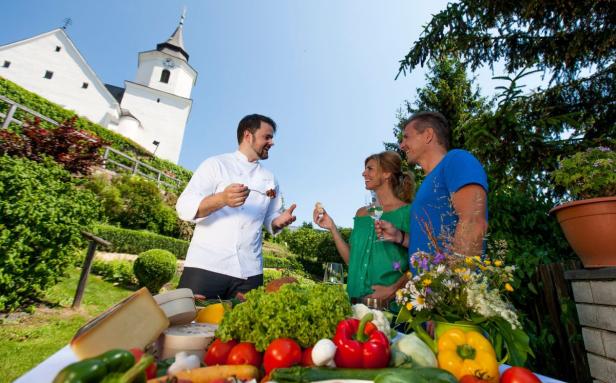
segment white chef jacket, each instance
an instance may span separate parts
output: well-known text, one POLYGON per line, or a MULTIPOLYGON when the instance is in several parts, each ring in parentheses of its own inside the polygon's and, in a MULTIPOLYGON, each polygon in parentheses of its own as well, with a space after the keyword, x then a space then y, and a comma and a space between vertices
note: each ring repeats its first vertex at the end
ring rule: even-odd
POLYGON ((196 222, 193 236, 188 250, 184 266, 198 268, 239 278, 245 279, 251 276, 262 274, 263 270, 262 257, 262 225, 273 235, 272 221, 282 213, 282 199, 278 185, 272 173, 261 166, 259 161, 249 162, 243 153, 238 151, 208 158, 197 169, 183 192, 178 199, 176 209, 181 220, 196 222), (231 183, 240 183, 264 193, 271 188, 277 193, 274 199, 251 190, 243 206, 233 208, 226 206, 203 218, 195 218, 201 201, 206 197, 222 191, 231 183))

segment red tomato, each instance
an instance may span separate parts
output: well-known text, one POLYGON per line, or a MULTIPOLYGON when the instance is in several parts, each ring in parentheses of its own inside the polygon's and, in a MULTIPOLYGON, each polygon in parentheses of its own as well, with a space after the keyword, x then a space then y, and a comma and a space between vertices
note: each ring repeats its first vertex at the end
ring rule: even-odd
MULTIPOLYGON (((156 378, 157 372, 157 367, 156 362, 152 362, 145 370, 147 380, 148 379, 152 379, 156 378)), ((142 357, 145 354, 144 351, 138 348, 131 348, 129 351, 132 353, 135 359, 135 363, 137 363, 142 357)))
POLYGON ((227 342, 223 342, 217 338, 212 343, 209 347, 205 356, 204 357, 204 363, 208 366, 216 365, 221 364, 226 364, 227 359, 229 354, 231 350, 238 342, 234 340, 231 340, 227 342))
POLYGON ((305 367, 311 367, 315 366, 315 365, 312 359, 312 353, 313 347, 309 347, 304 350, 302 354, 302 358, 301 365, 305 367))
POLYGON ((528 369, 521 367, 511 367, 502 374, 500 379, 500 383, 541 383, 540 379, 528 369))
POLYGON ((479 377, 472 375, 465 375, 460 379, 459 383, 489 383, 489 381, 487 380, 482 379, 479 377))
POLYGON ((256 350, 254 344, 247 342, 241 342, 234 346, 231 350, 226 360, 226 364, 233 365, 249 364, 254 366, 258 368, 261 364, 262 360, 262 354, 256 350))
POLYGON ((296 342, 289 338, 278 338, 271 342, 267 348, 264 355, 264 367, 267 374, 272 370, 276 368, 287 368, 299 364, 302 360, 302 352, 300 347, 296 342))

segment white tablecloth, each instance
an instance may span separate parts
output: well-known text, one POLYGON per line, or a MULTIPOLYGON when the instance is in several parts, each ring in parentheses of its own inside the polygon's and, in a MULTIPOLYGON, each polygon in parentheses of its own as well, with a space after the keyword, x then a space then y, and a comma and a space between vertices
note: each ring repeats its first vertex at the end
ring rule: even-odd
MULTIPOLYGON (((68 345, 51 356, 34 368, 16 380, 14 383, 41 383, 52 382, 54 378, 60 370, 69 364, 78 360, 76 356, 68 345)), ((552 378, 537 374, 540 380, 545 383, 565 383, 563 382, 552 378)), ((501 374, 510 366, 507 365, 501 365, 499 370, 501 374)))

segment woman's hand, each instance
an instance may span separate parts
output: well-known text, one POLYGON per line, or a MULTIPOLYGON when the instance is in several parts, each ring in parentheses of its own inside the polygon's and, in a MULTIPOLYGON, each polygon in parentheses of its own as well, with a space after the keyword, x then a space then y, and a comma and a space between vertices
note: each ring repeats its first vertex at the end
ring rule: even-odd
POLYGON ((313 219, 316 224, 320 227, 327 230, 331 230, 335 227, 335 223, 325 210, 326 209, 320 208, 321 209, 315 208, 313 212, 313 219))
POLYGON ((400 241, 401 233, 395 226, 389 222, 384 220, 378 220, 374 222, 375 231, 378 237, 379 238, 386 241, 398 243, 400 241))

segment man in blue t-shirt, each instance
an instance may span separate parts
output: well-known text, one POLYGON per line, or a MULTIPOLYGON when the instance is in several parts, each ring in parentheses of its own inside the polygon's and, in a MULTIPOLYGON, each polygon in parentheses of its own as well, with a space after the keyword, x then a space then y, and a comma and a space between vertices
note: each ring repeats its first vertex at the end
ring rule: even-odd
POLYGON ((444 247, 449 246, 448 250, 469 256, 480 255, 483 247, 483 240, 487 230, 487 176, 481 164, 471 153, 459 149, 449 150, 451 132, 445 116, 435 112, 421 112, 412 116, 404 125, 403 138, 399 146, 406 154, 408 163, 419 165, 426 175, 412 204, 410 222, 410 233, 401 232, 387 222, 383 221, 376 225, 378 233, 387 240, 396 242, 407 247, 410 255, 418 251, 434 253, 445 251, 444 247))

